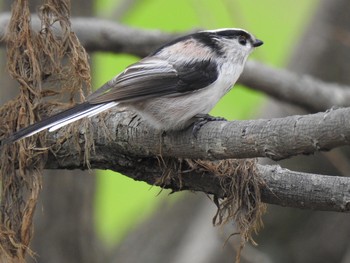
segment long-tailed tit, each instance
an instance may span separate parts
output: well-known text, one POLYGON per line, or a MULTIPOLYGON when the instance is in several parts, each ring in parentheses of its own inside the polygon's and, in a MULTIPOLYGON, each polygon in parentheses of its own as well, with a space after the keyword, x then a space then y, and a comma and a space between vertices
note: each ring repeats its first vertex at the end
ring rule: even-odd
POLYGON ((53 131, 84 117, 90 117, 113 107, 125 107, 136 112, 152 127, 166 131, 184 129, 194 122, 197 116, 204 116, 213 108, 220 99, 224 95, 230 90, 240 75, 248 56, 256 47, 261 46, 263 42, 244 30, 232 28, 203 31, 184 36, 169 42, 138 62, 129 66, 120 74, 115 77, 89 96, 85 102, 18 131, 4 141, 13 142, 32 135, 46 129, 53 131))

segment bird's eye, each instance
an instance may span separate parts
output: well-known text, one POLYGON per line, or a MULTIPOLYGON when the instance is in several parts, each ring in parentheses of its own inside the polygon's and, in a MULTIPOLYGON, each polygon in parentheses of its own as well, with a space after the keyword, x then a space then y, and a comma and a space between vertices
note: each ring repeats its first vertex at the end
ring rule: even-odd
POLYGON ((247 43, 247 39, 243 36, 239 36, 238 40, 239 44, 242 44, 240 45, 245 46, 247 43))

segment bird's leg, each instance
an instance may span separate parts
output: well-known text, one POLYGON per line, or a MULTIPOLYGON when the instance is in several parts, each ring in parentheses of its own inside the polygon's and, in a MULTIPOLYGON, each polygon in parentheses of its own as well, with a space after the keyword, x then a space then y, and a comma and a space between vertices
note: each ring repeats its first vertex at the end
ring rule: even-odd
POLYGON ((198 114, 194 116, 195 121, 193 125, 192 131, 192 135, 196 138, 197 138, 198 133, 202 126, 209 122, 214 121, 228 121, 224 118, 220 117, 215 117, 208 114, 198 114))

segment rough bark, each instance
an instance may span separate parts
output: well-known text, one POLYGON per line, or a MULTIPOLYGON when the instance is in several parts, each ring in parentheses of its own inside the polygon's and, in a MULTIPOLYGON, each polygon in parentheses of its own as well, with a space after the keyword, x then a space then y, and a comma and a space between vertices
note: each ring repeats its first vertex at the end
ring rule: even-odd
MULTIPOLYGON (((306 155, 320 151, 329 150, 336 147, 350 144, 350 122, 347 117, 350 113, 350 108, 343 108, 315 114, 290 116, 283 118, 261 119, 257 120, 221 121, 210 122, 203 126, 196 137, 193 136, 191 127, 184 131, 163 134, 162 132, 151 129, 134 118, 134 114, 130 112, 121 113, 116 110, 112 110, 102 116, 91 118, 94 129, 93 137, 97 149, 107 147, 120 154, 129 154, 135 156, 145 156, 160 155, 164 157, 171 157, 216 160, 234 158, 268 157, 273 160, 279 160, 302 154, 306 155)), ((63 138, 66 129, 62 129, 56 133, 49 133, 49 141, 54 142, 57 136, 63 138)), ((74 151, 74 145, 67 142, 61 150, 68 153, 74 151)), ((80 129, 82 136, 85 130, 80 129)), ((75 158, 68 160, 74 163, 75 158)))

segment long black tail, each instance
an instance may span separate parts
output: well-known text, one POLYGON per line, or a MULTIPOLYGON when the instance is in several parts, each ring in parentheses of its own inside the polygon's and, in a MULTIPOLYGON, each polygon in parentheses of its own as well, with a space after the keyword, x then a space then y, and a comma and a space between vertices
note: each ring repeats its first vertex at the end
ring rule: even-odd
POLYGON ((14 133, 9 137, 2 141, 2 144, 6 144, 14 142, 26 137, 33 135, 43 130, 47 129, 51 132, 68 124, 78 120, 84 117, 90 117, 110 108, 118 104, 116 102, 112 102, 101 104, 91 104, 87 102, 79 104, 74 107, 61 112, 55 115, 49 117, 37 123, 35 123, 14 133))

